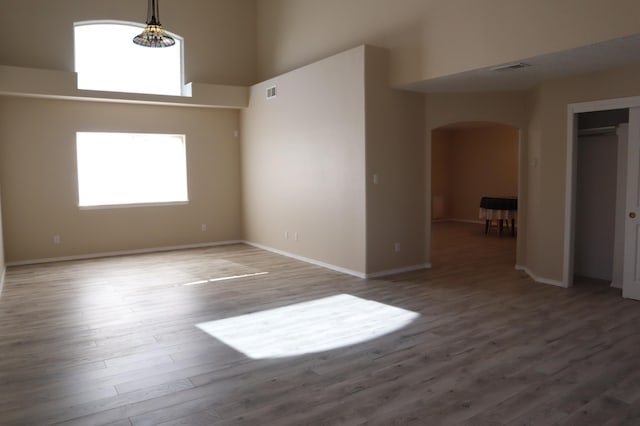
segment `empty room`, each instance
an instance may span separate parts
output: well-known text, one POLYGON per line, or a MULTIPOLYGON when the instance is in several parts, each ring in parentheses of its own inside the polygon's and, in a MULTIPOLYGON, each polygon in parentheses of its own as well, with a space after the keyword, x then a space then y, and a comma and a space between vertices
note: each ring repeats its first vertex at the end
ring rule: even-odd
POLYGON ((551 425, 629 425, 640 424, 640 155, 640 2, 629 0, 514 1, 510 0, 56 0, 0 0, 0 325, 0 425, 551 425))

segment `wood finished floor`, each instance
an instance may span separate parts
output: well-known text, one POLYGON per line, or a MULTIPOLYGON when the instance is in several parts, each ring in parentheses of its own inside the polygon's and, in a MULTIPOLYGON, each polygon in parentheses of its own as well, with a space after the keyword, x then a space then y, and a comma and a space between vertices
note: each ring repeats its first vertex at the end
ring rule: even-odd
MULTIPOLYGON (((242 245, 115 258, 9 268, 0 304, 0 424, 5 425, 323 425, 409 425, 463 424, 468 425, 640 425, 640 303, 621 299, 620 292, 592 282, 569 290, 534 283, 514 267, 515 239, 483 235, 483 225, 435 224, 433 269, 373 280, 361 280, 242 245), (280 359, 251 359, 200 330, 194 325, 342 294, 346 294, 419 313, 419 317, 403 329, 369 341, 324 352, 280 359), (262 272, 269 274, 189 286, 184 283, 262 272)), ((315 337, 316 330, 303 323, 290 329, 290 334, 315 337)))

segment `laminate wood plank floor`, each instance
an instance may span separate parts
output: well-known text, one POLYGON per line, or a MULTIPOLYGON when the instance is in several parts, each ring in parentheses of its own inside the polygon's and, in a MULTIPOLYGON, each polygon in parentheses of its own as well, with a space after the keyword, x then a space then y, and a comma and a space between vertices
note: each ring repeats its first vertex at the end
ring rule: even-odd
POLYGON ((515 238, 484 234, 483 225, 442 223, 433 224, 433 268, 379 279, 359 279, 240 244, 230 246, 9 268, 0 304, 0 425, 365 425, 640 425, 640 303, 622 299, 620 292, 598 281, 583 280, 569 290, 536 283, 515 268, 515 238))

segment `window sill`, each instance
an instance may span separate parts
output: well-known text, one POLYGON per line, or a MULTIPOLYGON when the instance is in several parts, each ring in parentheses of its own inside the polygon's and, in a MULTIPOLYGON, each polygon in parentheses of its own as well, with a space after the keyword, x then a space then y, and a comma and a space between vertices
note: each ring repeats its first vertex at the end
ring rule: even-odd
POLYGON ((190 201, 177 201, 173 202, 156 202, 146 203, 124 204, 96 205, 97 206, 78 206, 80 210, 93 210, 116 209, 134 208, 147 207, 175 206, 184 205, 188 205, 190 201))

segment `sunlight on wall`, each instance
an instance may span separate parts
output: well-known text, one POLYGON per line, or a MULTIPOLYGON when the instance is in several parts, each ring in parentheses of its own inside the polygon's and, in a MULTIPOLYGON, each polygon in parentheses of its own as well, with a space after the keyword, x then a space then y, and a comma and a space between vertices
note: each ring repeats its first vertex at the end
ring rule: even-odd
POLYGON ((303 355, 325 351, 369 341, 398 330, 408 325, 419 317, 418 313, 346 294, 338 295, 235 317, 197 324, 197 327, 226 344, 253 359, 278 358, 303 355))

